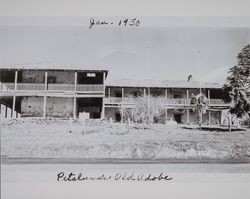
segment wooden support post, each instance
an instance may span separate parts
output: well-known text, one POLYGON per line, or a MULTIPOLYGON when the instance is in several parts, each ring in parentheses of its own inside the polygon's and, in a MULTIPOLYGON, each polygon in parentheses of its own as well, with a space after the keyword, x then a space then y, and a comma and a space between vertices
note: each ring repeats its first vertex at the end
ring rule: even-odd
POLYGON ((105 98, 105 72, 103 72, 103 94, 105 98))
MULTIPOLYGON (((148 101, 147 105, 148 103, 148 112, 150 109, 151 102, 151 98, 150 94, 151 96, 150 89, 149 87, 148 90, 148 99, 147 99, 148 101)), ((150 123, 153 123, 153 117, 150 113, 150 117, 149 120, 150 118, 150 123)))
MULTIPOLYGON (((47 117, 46 116, 46 112, 47 98, 46 94, 44 94, 44 98, 43 111, 43 118, 47 117)), ((47 87, 48 83, 47 85, 48 81, 47 83, 48 76, 48 72, 46 70, 45 75, 45 80, 44 89, 46 92, 47 89, 47 87)))
POLYGON ((48 97, 44 96, 44 100, 43 109, 43 118, 47 117, 46 116, 46 110, 47 98, 48 97))
POLYGON ((15 76, 14 89, 16 92, 17 88, 17 81, 18 75, 18 71, 15 71, 15 76))
POLYGON ((47 90, 48 82, 47 83, 48 77, 48 72, 46 70, 45 75, 45 85, 43 86, 45 86, 44 90, 47 90))
POLYGON ((124 117, 123 119, 124 115, 123 104, 124 92, 124 88, 122 88, 122 97, 121 110, 121 121, 123 124, 124 121, 124 117))
MULTIPOLYGON (((76 112, 77 107, 76 102, 76 97, 74 97, 73 100, 73 118, 76 119, 76 115, 77 113, 76 114, 77 110, 76 112)), ((77 76, 78 74, 75 70, 74 77, 74 91, 77 91, 77 76)), ((76 93, 75 94, 76 96, 76 93)))
POLYGON ((103 72, 103 92, 102 105, 101 118, 104 119, 105 117, 105 105, 104 101, 105 95, 105 72, 103 72))
POLYGON ((166 102, 165 105, 166 107, 165 112, 166 118, 166 122, 167 124, 168 114, 168 109, 167 105, 168 101, 167 103, 168 97, 168 91, 166 87, 165 92, 165 98, 166 102))
POLYGON ((74 89, 76 92, 77 88, 77 72, 75 72, 74 75, 74 89))
POLYGON ((8 108, 9 107, 5 106, 5 118, 7 118, 8 114, 8 108))
POLYGON ((16 102, 16 93, 15 93, 17 89, 17 84, 18 72, 16 69, 15 73, 14 86, 14 92, 13 101, 11 115, 12 118, 15 118, 15 114, 14 114, 16 102))
MULTIPOLYGON (((187 107, 187 124, 191 123, 190 122, 190 116, 189 105, 187 107)), ((189 103, 189 90, 187 90, 187 104, 189 104, 188 101, 189 103)))
POLYGON ((210 90, 208 90, 208 100, 209 106, 208 115, 209 125, 211 125, 211 116, 210 103, 210 90))
POLYGON ((11 117, 14 118, 15 116, 14 111, 15 111, 16 97, 14 93, 13 100, 12 109, 11 113, 11 117))
POLYGON ((74 97, 73 100, 73 118, 76 119, 76 97, 74 97))
MULTIPOLYGON (((11 117, 14 118, 15 118, 15 116, 14 112, 16 108, 16 93, 14 92, 13 100, 12 104, 11 117)), ((14 91, 18 90, 17 89, 17 80, 18 72, 16 69, 15 74, 14 87, 14 91)))

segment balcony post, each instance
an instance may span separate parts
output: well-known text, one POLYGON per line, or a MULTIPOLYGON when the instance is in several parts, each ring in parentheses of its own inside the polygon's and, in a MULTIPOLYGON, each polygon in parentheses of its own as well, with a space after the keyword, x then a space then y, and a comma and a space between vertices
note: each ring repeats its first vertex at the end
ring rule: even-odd
POLYGON ((123 117, 124 117, 123 103, 124 93, 124 88, 122 88, 122 96, 121 109, 121 123, 125 122, 124 121, 123 117))
POLYGON ((18 75, 18 71, 16 69, 15 73, 15 77, 14 88, 15 92, 17 89, 17 81, 18 75))
MULTIPOLYGON (((73 118, 76 119, 76 98, 74 95, 73 100, 73 118)), ((74 91, 77 91, 77 73, 75 70, 74 75, 74 91)))
POLYGON ((166 107, 165 112, 166 118, 166 122, 167 124, 168 114, 167 102, 168 96, 168 91, 166 87, 165 92, 165 97, 166 101, 165 105, 166 107))
MULTIPOLYGON (((12 118, 15 118, 15 114, 14 114, 16 102, 16 93, 14 92, 13 101, 11 115, 12 118)), ((15 73, 14 86, 14 91, 16 91, 17 89, 17 82, 18 72, 16 69, 15 73)))
POLYGON ((43 111, 43 118, 47 117, 46 116, 46 106, 47 102, 47 98, 44 94, 44 98, 43 111))
POLYGON ((44 90, 47 90, 47 82, 48 76, 48 72, 46 70, 45 75, 45 83, 44 87, 45 85, 44 90))
POLYGON ((104 101, 105 95, 105 72, 103 72, 103 90, 102 105, 101 118, 104 119, 105 117, 105 105, 104 101))
MULTIPOLYGON (((46 95, 44 95, 44 99, 43 110, 43 118, 47 117, 46 116, 46 111, 47 99, 46 95)), ((46 70, 45 75, 45 82, 44 89, 46 92, 47 88, 47 81, 48 73, 46 70)))
POLYGON ((14 93, 13 100, 12 109, 11 113, 11 117, 14 118, 14 117, 15 113, 14 115, 16 101, 16 97, 14 93))
POLYGON ((76 92, 77 88, 77 72, 75 72, 74 75, 74 89, 76 92))
POLYGON ((5 106, 5 118, 7 118, 8 114, 8 108, 9 107, 5 106))
MULTIPOLYGON (((190 117, 189 119, 190 115, 189 110, 189 106, 187 106, 187 122, 189 125, 190 121, 190 117)), ((189 90, 185 91, 188 93, 186 93, 187 97, 187 102, 188 104, 189 96, 189 90)))
MULTIPOLYGON (((150 109, 151 99, 150 92, 150 88, 148 88, 148 100, 147 98, 148 102, 148 112, 150 109)), ((153 118, 150 114, 150 122, 153 123, 153 118)))
POLYGON ((208 115, 209 125, 211 125, 211 116, 210 103, 210 90, 208 90, 208 100, 209 106, 208 115))
POLYGON ((73 100, 73 118, 76 119, 76 97, 74 97, 73 100))

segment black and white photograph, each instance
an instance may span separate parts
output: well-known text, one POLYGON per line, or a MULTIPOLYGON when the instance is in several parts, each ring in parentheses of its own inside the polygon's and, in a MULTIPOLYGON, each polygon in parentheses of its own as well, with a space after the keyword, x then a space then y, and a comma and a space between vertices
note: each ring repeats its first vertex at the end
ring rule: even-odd
POLYGON ((72 181, 80 183, 84 181, 162 181, 169 183, 186 181, 177 177, 179 173, 190 174, 199 173, 212 174, 217 173, 246 175, 250 172, 250 17, 224 17, 116 16, 93 16, 29 17, 0 17, 0 93, 1 115, 1 198, 29 198, 31 192, 34 196, 38 190, 30 188, 29 193, 21 192, 26 187, 39 179, 44 183, 56 183, 73 186, 72 181))

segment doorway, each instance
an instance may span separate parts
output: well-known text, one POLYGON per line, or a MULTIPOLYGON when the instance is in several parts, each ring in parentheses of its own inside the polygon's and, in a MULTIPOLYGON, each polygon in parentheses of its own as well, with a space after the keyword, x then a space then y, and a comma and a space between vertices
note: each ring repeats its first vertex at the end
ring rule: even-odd
POLYGON ((78 98, 77 101, 77 109, 78 115, 81 112, 85 112, 89 113, 90 118, 92 119, 101 118, 102 102, 103 99, 101 98, 78 98))
POLYGON ((181 123, 182 121, 182 115, 180 114, 176 114, 175 113, 174 118, 177 123, 181 123))

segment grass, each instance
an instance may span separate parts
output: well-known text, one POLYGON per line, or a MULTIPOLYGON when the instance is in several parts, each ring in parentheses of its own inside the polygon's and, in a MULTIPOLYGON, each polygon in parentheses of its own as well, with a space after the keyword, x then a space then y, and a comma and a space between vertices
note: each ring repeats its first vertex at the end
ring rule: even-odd
POLYGON ((132 126, 128 129, 126 124, 122 124, 90 123, 83 128, 82 122, 57 119, 40 120, 25 119, 20 119, 16 120, 8 120, 2 121, 1 130, 1 157, 38 158, 136 158, 134 159, 143 158, 198 159, 250 159, 250 133, 249 129, 245 131, 223 132, 186 129, 181 126, 151 125, 144 129, 132 126))

